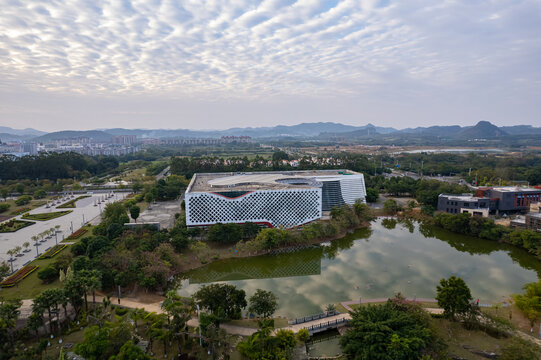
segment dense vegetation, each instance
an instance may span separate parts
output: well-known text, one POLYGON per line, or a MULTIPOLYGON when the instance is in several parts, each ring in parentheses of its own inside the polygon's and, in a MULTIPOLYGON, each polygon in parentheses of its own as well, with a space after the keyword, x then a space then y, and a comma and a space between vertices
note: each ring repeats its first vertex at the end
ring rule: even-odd
POLYGON ((0 172, 2 180, 37 179, 44 179, 53 180, 69 178, 86 178, 91 176, 104 174, 116 169, 119 164, 118 160, 114 157, 106 156, 91 157, 69 152, 70 153, 44 153, 34 156, 14 157, 16 156, 4 156, 0 157, 0 172))
POLYGON ((459 175, 466 179, 470 183, 477 179, 479 185, 493 185, 504 184, 508 181, 528 181, 530 185, 534 185, 541 184, 541 157, 534 155, 517 156, 503 155, 488 155, 471 153, 467 154, 454 154, 450 153, 434 154, 404 154, 400 155, 397 159, 402 170, 420 172, 422 171, 425 175, 459 175))
MULTIPOLYGON (((282 163, 281 160, 285 160, 282 152, 276 152, 271 161, 258 155, 251 159, 246 156, 242 157, 231 157, 227 158, 214 156, 200 157, 175 157, 171 159, 171 173, 184 176, 189 179, 195 172, 231 172, 254 171, 299 170, 326 169, 347 169, 360 172, 374 172, 374 166, 367 156, 358 154, 341 153, 315 157, 303 156, 300 160, 298 166, 294 167, 287 163, 282 163)), ((378 174, 382 172, 382 169, 377 169, 378 174)))
POLYGON ((377 305, 361 306, 351 312, 352 319, 349 323, 349 329, 340 339, 340 344, 345 354, 351 359, 360 360, 379 359, 383 360, 418 359, 425 355, 424 359, 439 358, 439 344, 434 331, 430 326, 430 317, 426 311, 417 305, 407 303, 400 298, 389 299, 384 305, 377 305))
POLYGON ((495 224, 493 220, 476 216, 472 216, 466 213, 453 215, 454 214, 441 213, 434 216, 434 224, 451 232, 478 237, 489 240, 496 241, 500 241, 508 243, 524 249, 534 255, 541 257, 541 233, 530 230, 522 229, 512 229, 501 225, 495 224))

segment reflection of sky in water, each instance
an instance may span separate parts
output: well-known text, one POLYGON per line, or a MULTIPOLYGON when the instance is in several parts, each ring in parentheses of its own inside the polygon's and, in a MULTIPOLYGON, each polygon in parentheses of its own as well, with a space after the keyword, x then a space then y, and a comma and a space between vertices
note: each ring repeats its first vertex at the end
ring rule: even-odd
MULTIPOLYGON (((274 278, 228 281, 227 282, 245 290, 248 296, 252 295, 257 288, 273 291, 279 298, 279 307, 277 314, 291 317, 305 315, 318 312, 328 303, 357 299, 361 296, 366 299, 393 296, 397 291, 409 297, 415 296, 431 298, 435 297, 435 288, 441 278, 456 275, 465 279, 472 291, 473 296, 487 302, 495 302, 512 293, 519 292, 525 283, 537 281, 537 272, 525 269, 508 255, 511 250, 514 259, 541 269, 541 265, 523 252, 507 247, 503 251, 500 245, 474 238, 445 234, 445 239, 457 242, 461 249, 465 247, 464 242, 476 242, 473 247, 464 249, 476 253, 462 252, 451 246, 449 242, 423 236, 416 225, 413 234, 399 224, 392 230, 384 228, 379 221, 372 224, 372 233, 368 239, 355 240, 350 249, 338 250, 334 258, 322 257, 320 272, 307 272, 314 275, 284 277, 274 278)), ((236 259, 231 268, 239 266, 258 267, 259 274, 268 270, 270 266, 276 268, 276 259, 272 260, 268 256, 248 259, 236 259)), ((232 262, 216 263, 194 271, 193 277, 205 276, 205 271, 214 270, 229 271, 232 262)), ((302 254, 312 251, 308 256, 313 266, 313 249, 293 254, 284 255, 283 266, 291 266, 291 257, 296 257, 301 262, 308 257, 302 254)), ((183 295, 190 295, 202 285, 190 284, 185 279, 179 292, 183 295)))

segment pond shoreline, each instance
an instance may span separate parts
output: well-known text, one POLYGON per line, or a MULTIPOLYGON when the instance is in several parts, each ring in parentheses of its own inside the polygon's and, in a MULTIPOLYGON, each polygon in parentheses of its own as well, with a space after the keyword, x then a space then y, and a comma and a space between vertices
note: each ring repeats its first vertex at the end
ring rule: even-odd
MULTIPOLYGON (((182 271, 177 272, 171 276, 178 277, 193 270, 207 266, 218 261, 236 258, 246 258, 260 256, 277 254, 291 250, 295 250, 312 247, 324 243, 342 239, 358 230, 370 228, 372 221, 368 222, 364 222, 357 226, 346 231, 331 237, 320 238, 301 243, 288 245, 262 251, 257 251, 244 253, 236 252, 236 244, 231 246, 215 248, 218 253, 218 257, 211 257, 208 261, 203 263, 198 259, 192 262, 187 262, 188 266, 183 268, 182 271)), ((192 253, 184 255, 187 256, 196 256, 192 253)))

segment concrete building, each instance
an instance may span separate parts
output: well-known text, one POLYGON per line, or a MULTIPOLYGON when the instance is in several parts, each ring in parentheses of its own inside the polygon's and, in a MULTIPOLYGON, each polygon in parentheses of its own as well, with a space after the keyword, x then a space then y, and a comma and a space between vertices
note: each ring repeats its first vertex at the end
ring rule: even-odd
POLYGON ((488 217, 489 213, 496 209, 496 203, 489 198, 472 196, 471 194, 462 194, 458 195, 450 194, 440 194, 438 197, 438 203, 437 210, 453 214, 466 213, 470 213, 473 215, 488 217))
POLYGON ((530 204, 541 201, 541 189, 526 187, 504 186, 506 187, 482 188, 477 189, 476 197, 487 197, 493 200, 497 200, 497 210, 500 212, 510 213, 517 212, 524 212, 529 211, 530 204))
POLYGON ((354 204, 357 200, 365 202, 366 192, 363 174, 345 170, 318 170, 316 171, 256 172, 248 173, 229 173, 195 174, 186 191, 186 222, 188 226, 207 226, 217 223, 242 223, 251 222, 270 227, 295 227, 321 218, 324 211, 330 211, 332 207, 347 204, 354 204))

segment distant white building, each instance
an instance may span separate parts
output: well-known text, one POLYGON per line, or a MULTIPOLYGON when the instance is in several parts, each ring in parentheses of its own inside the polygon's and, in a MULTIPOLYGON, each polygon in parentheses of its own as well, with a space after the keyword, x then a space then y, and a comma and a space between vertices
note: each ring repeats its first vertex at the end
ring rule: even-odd
POLYGON ((186 226, 208 226, 218 223, 242 223, 251 222, 270 227, 295 227, 321 218, 324 211, 329 211, 335 206, 353 204, 357 201, 365 202, 366 194, 364 179, 362 174, 346 170, 318 170, 314 171, 255 172, 249 173, 215 173, 195 174, 186 191, 186 226))

